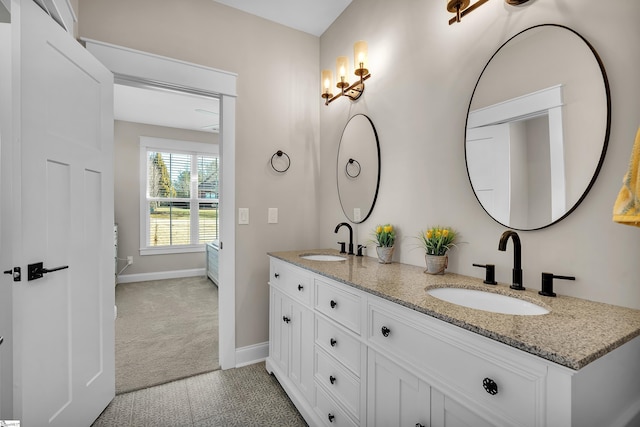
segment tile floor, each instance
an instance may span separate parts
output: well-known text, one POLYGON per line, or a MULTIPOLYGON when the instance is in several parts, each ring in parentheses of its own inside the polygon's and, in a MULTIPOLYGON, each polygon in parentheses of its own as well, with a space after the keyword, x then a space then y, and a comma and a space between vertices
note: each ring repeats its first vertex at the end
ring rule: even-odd
POLYGON ((101 415, 94 423, 92 427, 133 427, 152 426, 156 427, 265 426, 307 426, 305 422, 280 386, 276 378, 268 374, 263 362, 245 367, 223 371, 216 371, 133 392, 117 395, 101 415))

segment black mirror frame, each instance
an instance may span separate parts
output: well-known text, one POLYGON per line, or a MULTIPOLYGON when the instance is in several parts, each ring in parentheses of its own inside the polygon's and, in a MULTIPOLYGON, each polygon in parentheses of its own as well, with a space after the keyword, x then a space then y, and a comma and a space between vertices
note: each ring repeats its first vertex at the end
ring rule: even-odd
POLYGON ((561 221, 571 214, 584 200, 594 184, 600 172, 607 151, 611 127, 611 95, 609 82, 603 62, 594 47, 580 34, 571 28, 558 24, 540 24, 525 29, 512 36, 499 47, 492 55, 485 65, 477 80, 470 98, 469 105, 465 122, 465 131, 464 144, 463 148, 465 157, 465 164, 470 185, 476 199, 485 212, 495 221, 502 226, 512 229, 522 231, 532 231, 544 229, 561 221), (607 108, 606 129, 604 138, 602 151, 598 163, 589 183, 581 196, 567 212, 558 219, 540 227, 523 229, 510 226, 502 223, 494 218, 486 209, 480 201, 473 186, 469 172, 466 146, 468 121, 474 95, 485 71, 495 56, 512 40, 527 31, 541 27, 555 27, 565 29, 571 32, 580 38, 590 50, 594 56, 602 74, 606 97, 607 108))

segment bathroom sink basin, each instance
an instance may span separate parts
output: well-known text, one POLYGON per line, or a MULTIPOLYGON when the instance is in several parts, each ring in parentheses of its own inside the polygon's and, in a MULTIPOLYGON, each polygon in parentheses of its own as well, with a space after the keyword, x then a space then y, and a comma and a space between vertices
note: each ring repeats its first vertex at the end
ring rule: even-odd
POLYGON ((300 255, 300 257, 307 260, 320 261, 342 261, 346 260, 346 258, 341 256, 326 254, 307 254, 303 255, 300 255))
POLYGON ((543 307, 524 300, 500 294, 477 290, 449 287, 451 288, 435 288, 427 291, 428 294, 439 299, 455 304, 470 308, 497 313, 519 315, 541 315, 549 313, 549 310, 543 307))

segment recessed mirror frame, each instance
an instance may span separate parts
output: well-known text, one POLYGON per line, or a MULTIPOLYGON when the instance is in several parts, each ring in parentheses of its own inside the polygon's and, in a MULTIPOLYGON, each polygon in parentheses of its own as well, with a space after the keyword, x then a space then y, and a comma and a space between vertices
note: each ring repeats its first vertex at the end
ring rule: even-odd
MULTIPOLYGON (((381 162, 379 138, 375 127, 371 119, 366 114, 355 114, 354 116, 350 117, 342 132, 337 157, 337 162, 340 157, 340 148, 343 142, 343 138, 345 131, 353 119, 358 116, 362 116, 367 119, 367 120, 371 126, 375 140, 377 163, 377 169, 378 171, 375 184, 375 190, 371 204, 366 214, 360 221, 355 221, 351 214, 349 215, 342 200, 340 189, 339 180, 336 181, 337 191, 341 207, 347 219, 354 224, 358 224, 362 223, 368 219, 372 212, 376 203, 378 194, 381 172, 381 162)), ((346 173, 346 169, 347 165, 343 165, 337 164, 337 173, 346 173)), ((358 162, 358 176, 360 173, 361 167, 358 162)))
POLYGON ((469 103, 465 125, 465 137, 464 141, 465 163, 467 166, 467 172, 470 185, 479 204, 492 219, 503 226, 517 230, 531 231, 543 229, 559 222, 571 214, 581 203, 587 195, 595 182, 603 164, 607 149, 610 135, 611 121, 611 96, 609 83, 603 62, 594 47, 580 34, 571 28, 557 24, 539 24, 523 30, 513 36, 503 43, 493 54, 484 67, 474 87, 469 103), (606 127, 602 151, 597 165, 589 183, 583 193, 573 206, 568 209, 566 213, 557 219, 542 226, 534 228, 516 228, 502 223, 489 213, 482 204, 474 188, 469 171, 466 145, 467 141, 467 128, 473 100, 476 91, 484 73, 495 56, 512 40, 527 31, 542 27, 555 27, 565 29, 571 32, 581 39, 591 51, 601 71, 606 97, 607 110, 606 127))

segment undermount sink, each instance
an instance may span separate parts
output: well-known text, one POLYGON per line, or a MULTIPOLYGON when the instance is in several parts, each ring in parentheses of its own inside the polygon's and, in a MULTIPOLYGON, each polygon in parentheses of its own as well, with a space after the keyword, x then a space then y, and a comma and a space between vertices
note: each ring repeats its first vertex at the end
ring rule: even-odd
POLYGON ((426 291, 428 294, 436 298, 455 304, 470 308, 497 313, 519 315, 542 315, 550 312, 546 308, 524 300, 500 294, 470 289, 446 287, 444 288, 434 288, 426 291))
POLYGON ((341 256, 326 254, 306 254, 304 255, 300 255, 300 257, 307 260, 318 261, 342 261, 346 260, 346 258, 341 256))

